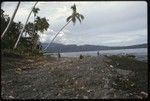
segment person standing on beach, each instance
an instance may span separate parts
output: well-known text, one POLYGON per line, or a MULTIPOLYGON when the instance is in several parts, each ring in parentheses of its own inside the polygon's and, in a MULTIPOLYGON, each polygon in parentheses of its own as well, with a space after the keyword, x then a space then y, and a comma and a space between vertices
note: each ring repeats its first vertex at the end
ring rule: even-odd
POLYGON ((97 56, 99 56, 99 50, 97 53, 97 56))
POLYGON ((61 58, 60 52, 58 50, 58 59, 61 58))

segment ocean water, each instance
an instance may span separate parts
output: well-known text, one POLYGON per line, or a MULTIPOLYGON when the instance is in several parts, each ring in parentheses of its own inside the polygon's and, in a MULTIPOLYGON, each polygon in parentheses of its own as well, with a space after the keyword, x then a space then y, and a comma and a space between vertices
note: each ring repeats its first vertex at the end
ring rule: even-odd
MULTIPOLYGON (((147 48, 139 48, 135 49, 126 49, 112 50, 100 50, 99 53, 101 55, 117 55, 124 54, 122 55, 127 54, 135 55, 137 59, 142 60, 147 60, 148 55, 147 51, 147 48)), ((60 53, 62 57, 79 57, 82 53, 82 55, 91 56, 97 56, 97 52, 99 51, 83 51, 81 52, 68 52, 60 53)), ((45 55, 53 54, 55 56, 58 54, 56 53, 46 53, 45 55)))

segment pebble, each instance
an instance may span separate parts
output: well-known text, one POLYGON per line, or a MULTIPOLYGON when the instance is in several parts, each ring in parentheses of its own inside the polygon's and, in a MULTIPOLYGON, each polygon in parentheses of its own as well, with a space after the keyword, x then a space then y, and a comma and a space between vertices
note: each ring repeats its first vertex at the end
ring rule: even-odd
POLYGON ((111 68, 114 68, 112 67, 114 66, 110 65, 111 68))

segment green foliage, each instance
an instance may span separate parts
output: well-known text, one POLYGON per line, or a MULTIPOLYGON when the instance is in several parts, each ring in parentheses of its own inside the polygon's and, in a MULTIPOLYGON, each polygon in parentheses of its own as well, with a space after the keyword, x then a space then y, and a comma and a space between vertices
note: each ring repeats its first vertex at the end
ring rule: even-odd
MULTIPOLYGON (((21 22, 15 23, 17 22, 12 22, 12 26, 10 27, 9 31, 7 31, 6 35, 4 37, 1 42, 3 43, 1 43, 2 47, 0 48, 5 49, 12 49, 14 44, 15 44, 15 40, 16 41, 20 31, 22 29, 23 25, 22 26, 21 22)), ((5 29, 7 27, 7 23, 8 24, 10 19, 9 16, 5 15, 4 16, 4 12, 1 8, 1 35, 2 33, 5 29)))
POLYGON ((43 18, 37 17, 35 21, 35 31, 40 31, 42 33, 46 30, 48 29, 49 25, 49 23, 48 23, 46 18, 45 17, 43 18))
MULTIPOLYGON (((48 29, 49 25, 46 18, 43 18, 37 17, 35 21, 35 23, 29 22, 26 26, 24 32, 25 33, 29 35, 29 37, 24 37, 22 36, 19 44, 18 45, 17 49, 13 50, 13 47, 18 37, 20 32, 22 29, 24 25, 20 22, 16 23, 17 22, 12 22, 12 24, 8 32, 7 32, 2 40, 2 47, 1 47, 5 54, 9 54, 11 52, 8 52, 9 50, 13 52, 12 53, 16 54, 16 52, 19 54, 32 55, 36 55, 41 54, 40 52, 42 48, 41 43, 39 41, 39 35, 36 33, 40 32, 38 31, 43 32, 48 29), (7 49, 7 53, 6 51, 7 49)), ((1 34, 4 31, 7 26, 7 23, 8 25, 10 19, 8 15, 4 15, 4 12, 1 8, 1 34)), ((36 13, 40 10, 36 8, 33 12, 36 13)))
POLYGON ((33 8, 34 17, 35 15, 36 17, 36 15, 40 9, 38 8, 33 8))
POLYGON ((76 23, 76 19, 78 19, 81 24, 81 20, 85 19, 83 18, 85 17, 81 14, 77 13, 76 9, 76 5, 74 4, 75 5, 71 6, 71 8, 73 11, 72 15, 67 18, 66 20, 67 22, 71 20, 74 24, 76 23))

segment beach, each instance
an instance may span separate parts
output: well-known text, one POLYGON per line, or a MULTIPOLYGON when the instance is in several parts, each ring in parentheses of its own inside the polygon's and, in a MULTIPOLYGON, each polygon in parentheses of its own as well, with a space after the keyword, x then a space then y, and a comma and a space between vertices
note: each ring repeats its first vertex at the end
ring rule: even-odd
POLYGON ((102 55, 98 57, 94 57, 88 56, 82 59, 76 58, 61 58, 59 59, 50 57, 42 57, 38 59, 18 59, 3 57, 2 60, 2 83, 1 81, 2 88, 2 92, 1 94, 2 98, 7 99, 13 98, 17 99, 57 99, 61 98, 66 99, 104 99, 127 98, 143 98, 147 97, 147 89, 148 83, 147 78, 147 63, 135 60, 135 59, 123 57, 115 56, 106 56, 102 55), (143 70, 136 69, 132 68, 140 64, 141 64, 140 68, 143 70), (125 62, 121 63, 121 58, 123 58, 125 62), (126 64, 129 68, 125 68, 126 64), (120 58, 118 62, 117 58, 120 58), (138 76, 139 72, 141 74, 138 76), (138 83, 137 81, 138 78, 138 83))

